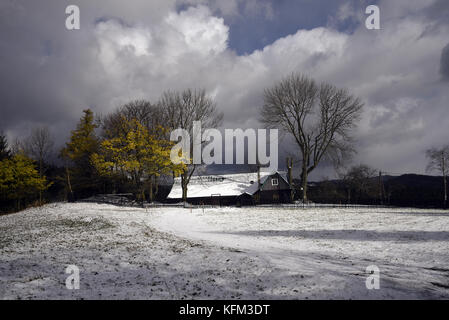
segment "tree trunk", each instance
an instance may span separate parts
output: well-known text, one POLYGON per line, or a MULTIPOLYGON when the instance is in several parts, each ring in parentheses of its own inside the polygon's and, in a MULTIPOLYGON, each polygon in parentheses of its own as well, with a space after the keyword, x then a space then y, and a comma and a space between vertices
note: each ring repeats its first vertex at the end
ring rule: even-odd
POLYGON ((446 209, 447 203, 447 189, 446 172, 446 166, 445 159, 445 155, 443 152, 442 157, 442 169, 443 179, 444 191, 444 195, 443 208, 446 209))
POLYGON ((181 173, 181 178, 182 194, 183 202, 187 202, 187 179, 186 174, 187 176, 187 171, 182 174, 181 173))
POLYGON ((149 187, 149 200, 151 204, 153 201, 153 176, 150 176, 149 187))
MULTIPOLYGON (((39 175, 41 179, 43 175, 43 162, 42 157, 40 157, 39 162, 39 175)), ((42 206, 42 190, 39 190, 39 206, 42 206)))
POLYGON ((68 166, 66 166, 66 172, 67 184, 69 193, 68 198, 68 202, 74 202, 74 197, 72 188, 70 178, 70 174, 68 166))
POLYGON ((446 209, 447 207, 447 186, 446 175, 443 175, 444 192, 444 197, 443 208, 446 209))
POLYGON ((182 194, 183 202, 187 202, 187 186, 183 184, 182 190, 182 194))
POLYGON ((307 177, 308 179, 307 168, 305 167, 303 167, 301 175, 302 193, 302 195, 303 203, 307 203, 307 177))

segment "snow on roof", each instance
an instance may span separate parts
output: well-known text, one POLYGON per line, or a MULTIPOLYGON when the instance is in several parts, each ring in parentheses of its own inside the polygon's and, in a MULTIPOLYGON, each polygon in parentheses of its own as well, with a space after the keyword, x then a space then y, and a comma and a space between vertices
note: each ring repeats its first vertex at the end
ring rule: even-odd
MULTIPOLYGON (((192 176, 188 186, 187 196, 190 198, 220 196, 238 196, 245 193, 252 195, 258 190, 257 179, 257 172, 252 173, 246 173, 234 174, 218 175, 192 176)), ((181 180, 178 176, 174 181, 173 187, 167 199, 178 199, 182 198, 182 193, 181 180)), ((261 184, 263 184, 268 177, 276 173, 277 172, 260 172, 261 184)))

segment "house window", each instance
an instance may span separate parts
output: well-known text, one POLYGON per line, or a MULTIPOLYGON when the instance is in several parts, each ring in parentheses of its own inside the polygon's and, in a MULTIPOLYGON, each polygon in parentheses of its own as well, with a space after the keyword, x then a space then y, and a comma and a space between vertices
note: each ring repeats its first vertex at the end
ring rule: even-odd
POLYGON ((278 179, 272 179, 271 182, 272 182, 272 186, 278 186, 278 179))

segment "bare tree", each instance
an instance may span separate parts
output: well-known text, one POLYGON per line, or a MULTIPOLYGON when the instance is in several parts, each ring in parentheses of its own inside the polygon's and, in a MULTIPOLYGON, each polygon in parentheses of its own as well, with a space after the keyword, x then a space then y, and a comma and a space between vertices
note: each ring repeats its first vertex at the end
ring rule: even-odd
POLYGON ((261 120, 267 128, 279 128, 290 134, 294 139, 299 148, 302 161, 301 170, 301 179, 303 194, 303 202, 307 202, 307 184, 308 176, 324 158, 330 159, 336 166, 344 161, 353 153, 351 131, 355 126, 360 116, 363 105, 359 99, 351 95, 344 89, 339 89, 332 85, 324 83, 317 85, 314 80, 299 74, 293 74, 279 82, 272 87, 264 91, 264 104, 261 112, 262 116, 261 120))
MULTIPOLYGON (((158 104, 163 111, 164 114, 165 126, 172 130, 180 128, 188 131, 191 137, 193 137, 193 121, 201 121, 203 131, 207 128, 215 128, 222 124, 223 113, 217 112, 215 102, 206 93, 204 89, 198 90, 187 89, 181 92, 175 91, 168 91, 163 94, 158 104)), ((183 201, 187 201, 187 191, 189 182, 191 177, 197 168, 197 164, 190 164, 181 176, 181 184, 183 192, 183 201)), ((194 137, 190 143, 193 143, 194 137)))
POLYGON ((11 149, 11 154, 14 155, 21 153, 26 153, 25 148, 26 150, 24 142, 20 138, 16 137, 11 144, 10 151, 11 149))
POLYGON ((149 130, 153 134, 159 134, 158 126, 166 124, 163 118, 164 113, 162 111, 160 106, 145 100, 134 100, 120 107, 114 112, 99 119, 103 132, 103 136, 110 138, 119 135, 118 129, 120 131, 123 127, 121 124, 124 119, 128 121, 135 119, 149 130))
MULTIPOLYGON (((32 130, 31 135, 25 140, 24 147, 25 151, 30 157, 38 162, 39 175, 41 178, 44 174, 44 165, 45 161, 48 161, 51 154, 54 143, 49 130, 48 127, 40 127, 32 130)), ((39 200, 42 205, 42 193, 40 190, 39 200)))
POLYGON ((32 130, 31 134, 25 142, 24 147, 26 152, 30 157, 38 162, 39 168, 39 174, 42 176, 44 172, 44 162, 48 160, 51 154, 54 143, 49 130, 48 127, 40 127, 32 130))
POLYGON ((429 160, 427 167, 427 172, 436 171, 441 172, 443 176, 444 198, 443 203, 443 207, 446 208, 447 206, 447 173, 449 161, 449 145, 439 148, 433 148, 426 150, 426 156, 429 160))
POLYGON ((356 166, 352 166, 348 171, 341 175, 342 180, 347 193, 347 203, 349 204, 353 202, 356 203, 361 199, 363 195, 370 196, 374 194, 376 190, 374 180, 373 180, 376 176, 377 170, 370 167, 366 165, 361 164, 356 166))

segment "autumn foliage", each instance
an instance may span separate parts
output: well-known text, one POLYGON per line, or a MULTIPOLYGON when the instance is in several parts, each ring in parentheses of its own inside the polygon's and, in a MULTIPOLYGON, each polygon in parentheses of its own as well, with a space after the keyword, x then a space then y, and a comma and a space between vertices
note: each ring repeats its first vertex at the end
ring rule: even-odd
MULTIPOLYGON (((119 124, 120 128, 117 135, 111 138, 106 139, 101 142, 98 152, 91 155, 91 162, 102 176, 115 177, 125 177, 131 180, 135 185, 139 191, 139 195, 141 199, 145 199, 145 186, 148 185, 150 200, 153 201, 153 186, 157 184, 156 179, 162 174, 169 174, 179 175, 185 170, 184 165, 174 165, 170 159, 170 153, 173 143, 165 139, 159 137, 164 134, 151 134, 148 128, 135 119, 128 120, 124 116, 119 124)), ((163 132, 167 130, 161 126, 158 127, 159 132, 163 132)))
POLYGON ((46 180, 45 176, 41 177, 33 160, 23 154, 19 153, 10 158, 6 158, 0 161, 0 192, 2 200, 15 201, 17 210, 20 210, 22 205, 25 205, 25 201, 36 197, 40 191, 46 190, 50 185, 46 180))

